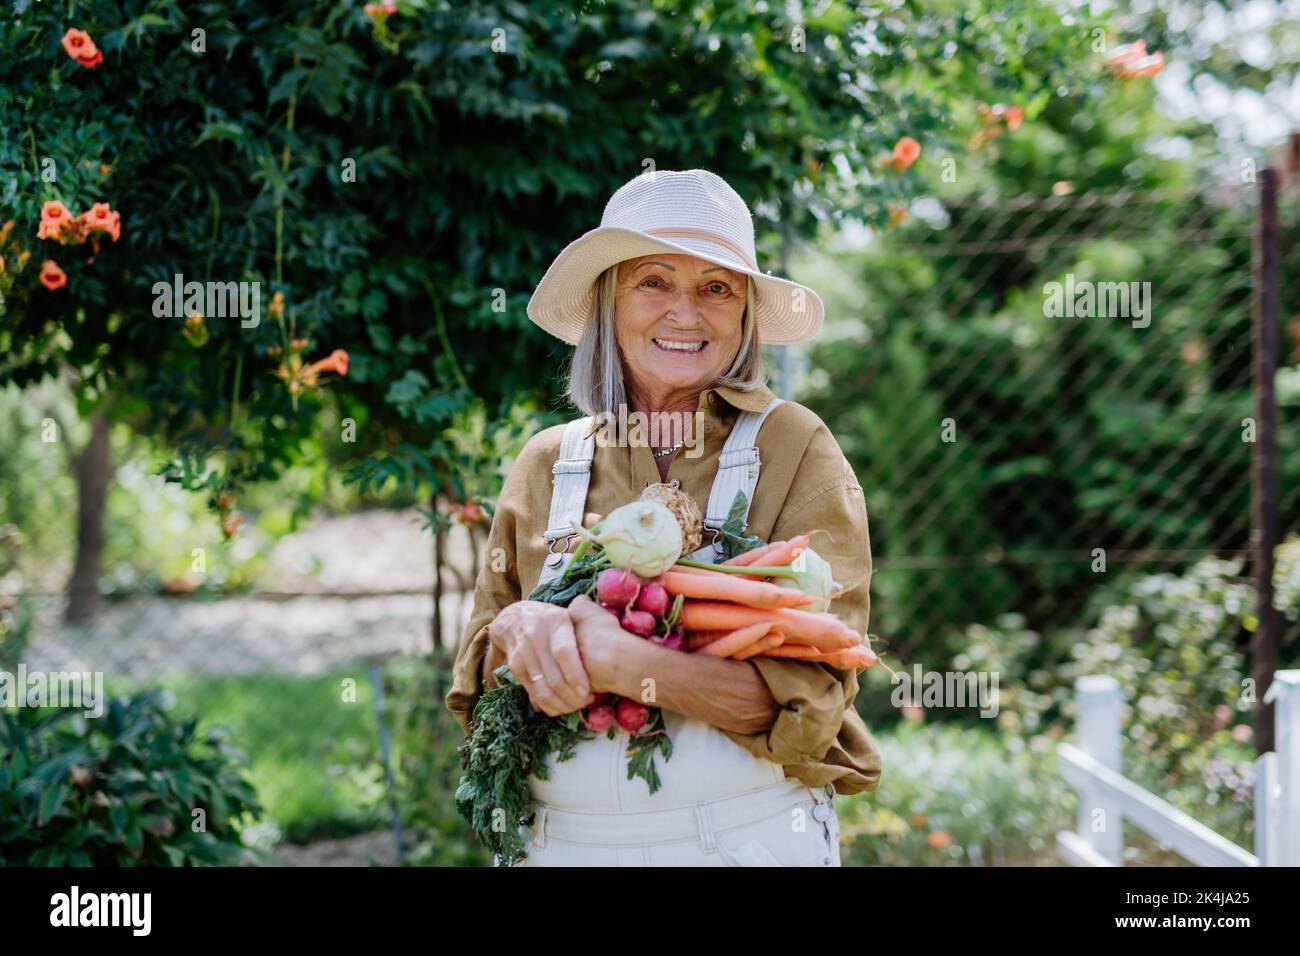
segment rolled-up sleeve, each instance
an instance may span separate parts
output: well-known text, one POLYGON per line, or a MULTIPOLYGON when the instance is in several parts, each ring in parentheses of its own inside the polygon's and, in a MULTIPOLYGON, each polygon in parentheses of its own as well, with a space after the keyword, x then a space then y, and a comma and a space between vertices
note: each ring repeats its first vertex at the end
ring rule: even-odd
POLYGON ((521 599, 517 558, 517 532, 521 509, 527 505, 524 498, 528 467, 522 452, 505 482, 494 513, 486 547, 476 580, 474 606, 452 670, 452 686, 444 701, 466 734, 474 707, 483 691, 482 670, 489 643, 488 626, 505 607, 521 599))
MULTIPOLYGON (((881 753, 853 705, 859 688, 856 672, 820 663, 760 658, 751 660, 781 709, 772 728, 757 735, 728 735, 754 754, 785 766, 787 773, 814 787, 833 783, 838 793, 848 794, 877 789, 882 771, 881 753)), ((872 563, 865 496, 851 468, 829 431, 821 430, 806 453, 812 457, 771 535, 773 541, 804 533, 811 534, 811 546, 831 565, 833 578, 845 588, 830 609, 848 625, 865 637, 869 622, 872 563)))
POLYGON ((821 664, 766 658, 757 658, 750 660, 781 709, 773 726, 766 731, 753 735, 732 734, 735 739, 756 755, 784 766, 819 762, 835 742, 844 714, 844 700, 842 684, 833 669, 821 664))

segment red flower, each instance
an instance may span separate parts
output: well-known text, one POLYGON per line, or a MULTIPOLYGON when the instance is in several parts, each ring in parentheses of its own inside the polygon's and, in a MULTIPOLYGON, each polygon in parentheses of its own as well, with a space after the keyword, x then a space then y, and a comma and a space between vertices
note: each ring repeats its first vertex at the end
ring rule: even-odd
POLYGON ((481 507, 476 502, 468 501, 461 504, 459 508, 460 513, 458 517, 459 522, 465 526, 470 526, 486 520, 486 514, 481 507))
POLYGON ((62 202, 56 200, 45 202, 42 208, 40 224, 37 235, 38 239, 57 239, 60 232, 70 227, 74 221, 70 212, 62 202))
POLYGON ((89 35, 85 31, 70 28, 62 39, 62 45, 68 55, 84 67, 93 68, 103 61, 102 52, 98 49, 89 35))
POLYGON ((67 284, 67 275, 53 260, 45 260, 42 264, 40 275, 40 281, 48 290, 53 291, 63 287, 67 284))
POLYGON ((919 157, 921 150, 920 144, 914 139, 908 136, 904 136, 898 140, 893 149, 893 163, 900 172, 905 170, 919 157))
POLYGON ((310 368, 312 372, 333 371, 342 376, 346 376, 348 367, 348 352, 336 348, 327 358, 314 363, 310 368))
POLYGON ((1106 66, 1112 73, 1124 79, 1153 76, 1162 70, 1165 64, 1163 54, 1157 51, 1149 55, 1144 40, 1139 39, 1134 43, 1118 46, 1107 55, 1106 66))
POLYGON ((84 214, 87 230, 110 232, 113 218, 113 211, 108 203, 96 203, 84 214))
POLYGON ((1022 106, 1007 107, 1004 113, 1004 118, 1009 130, 1014 131, 1018 129, 1022 123, 1024 110, 1022 106))
POLYGON ((1121 67, 1146 57, 1147 53, 1146 45, 1144 39, 1138 39, 1133 43, 1118 46, 1111 50, 1107 57, 1107 66, 1114 68, 1121 67))
POLYGON ((113 210, 108 228, 108 232, 112 240, 115 242, 120 238, 121 232, 121 213, 113 210))
POLYGON ((68 55, 74 59, 79 59, 85 57, 93 57, 98 51, 91 37, 84 31, 71 27, 65 34, 62 40, 62 45, 68 55))

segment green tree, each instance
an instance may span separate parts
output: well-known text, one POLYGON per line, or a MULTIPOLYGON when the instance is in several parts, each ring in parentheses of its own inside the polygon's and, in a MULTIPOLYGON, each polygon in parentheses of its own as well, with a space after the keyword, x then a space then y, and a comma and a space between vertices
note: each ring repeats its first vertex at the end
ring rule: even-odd
POLYGON ((69 366, 92 394, 121 390, 145 399, 152 428, 181 447, 173 476, 219 500, 242 482, 272 477, 316 427, 322 389, 304 381, 295 395, 275 372, 296 355, 306 364, 340 348, 349 354, 346 376, 328 386, 343 418, 356 422, 355 441, 341 447, 362 481, 440 488, 460 498, 459 474, 478 469, 448 437, 475 415, 498 421, 520 399, 547 410, 563 348, 527 323, 523 306, 551 256, 597 220, 604 201, 618 185, 647 168, 710 167, 736 186, 754 207, 766 250, 775 249, 778 221, 797 238, 822 219, 853 212, 883 221, 887 197, 908 193, 907 179, 877 175, 871 163, 902 134, 941 136, 980 89, 1032 92, 1039 109, 1079 62, 1084 28, 1043 3, 839 3, 773 8, 739 2, 398 3, 398 14, 373 19, 358 7, 308 0, 268 8, 251 0, 215 3, 133 2, 21 3, 0 32, 0 167, 7 181, 5 215, 17 223, 6 255, 32 260, 9 274, 0 379, 25 385, 69 366), (264 318, 258 325, 210 315, 186 328, 186 315, 157 316, 155 286, 185 280, 259 283, 264 318), (102 240, 98 254, 33 238, 43 202, 61 200, 74 214, 104 201, 122 214, 121 241, 102 240), (83 67, 59 47, 69 26, 85 30, 104 55, 98 66, 83 67), (58 261, 69 283, 52 293, 38 286, 35 272, 45 258, 58 261))

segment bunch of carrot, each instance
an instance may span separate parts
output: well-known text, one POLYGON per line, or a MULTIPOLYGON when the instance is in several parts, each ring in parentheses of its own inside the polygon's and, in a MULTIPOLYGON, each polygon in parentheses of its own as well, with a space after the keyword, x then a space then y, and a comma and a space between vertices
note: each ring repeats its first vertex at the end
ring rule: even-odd
POLYGON ((760 656, 824 662, 841 669, 862 669, 872 667, 879 659, 862 637, 829 612, 809 612, 798 608, 816 602, 818 597, 765 581, 764 570, 789 566, 810 541, 806 534, 779 541, 748 551, 725 562, 725 566, 754 568, 753 575, 721 571, 677 563, 658 580, 670 595, 684 597, 678 624, 686 630, 688 651, 739 660, 760 656))

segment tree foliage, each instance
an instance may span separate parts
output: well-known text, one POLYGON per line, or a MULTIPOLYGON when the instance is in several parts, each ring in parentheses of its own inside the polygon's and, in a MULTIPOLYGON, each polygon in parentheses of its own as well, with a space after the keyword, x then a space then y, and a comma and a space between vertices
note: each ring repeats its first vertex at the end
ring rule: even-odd
POLYGON ((891 197, 907 197, 911 181, 882 171, 877 159, 904 133, 944 150, 981 97, 1024 100, 1030 115, 1046 107, 1057 89, 1079 90, 1089 24, 1064 18, 1047 2, 874 2, 795 5, 731 2, 545 0, 530 4, 401 0, 391 16, 325 0, 189 2, 173 0, 93 0, 74 4, 19 2, 0 28, 0 218, 16 221, 7 256, 0 381, 27 384, 69 368, 88 402, 116 394, 134 400, 150 429, 179 448, 168 475, 221 501, 242 483, 273 477, 322 426, 321 405, 337 406, 329 449, 362 482, 463 492, 461 475, 492 473, 493 431, 518 402, 554 415, 557 372, 567 350, 526 321, 525 304, 548 263, 563 245, 598 223, 605 200, 620 184, 648 169, 707 167, 730 181, 754 208, 764 252, 776 251, 779 225, 794 238, 845 214, 883 223, 891 197), (259 283, 262 320, 155 315, 155 284, 185 281, 259 283), (122 240, 90 248, 34 239, 43 203, 53 199, 77 213, 103 201, 122 213, 122 240), (284 377, 338 349, 348 353, 346 376, 306 380, 292 394, 284 377), (68 28, 85 30, 104 57, 86 68, 60 48, 68 28), (48 292, 36 279, 45 259, 58 261, 68 285, 48 292), (485 443, 467 448, 452 439, 475 424, 485 443))

